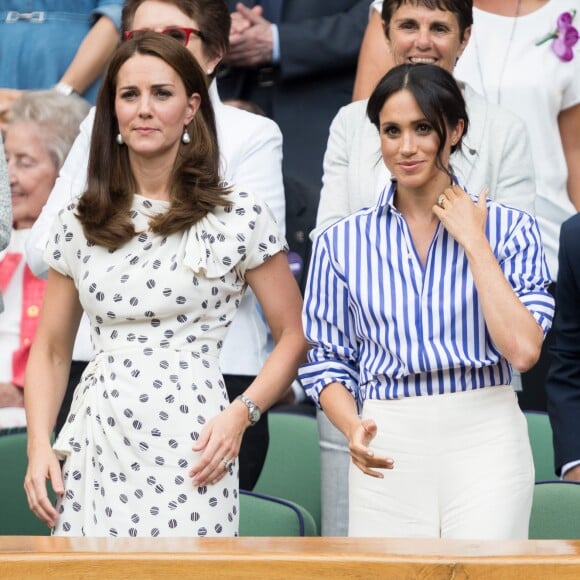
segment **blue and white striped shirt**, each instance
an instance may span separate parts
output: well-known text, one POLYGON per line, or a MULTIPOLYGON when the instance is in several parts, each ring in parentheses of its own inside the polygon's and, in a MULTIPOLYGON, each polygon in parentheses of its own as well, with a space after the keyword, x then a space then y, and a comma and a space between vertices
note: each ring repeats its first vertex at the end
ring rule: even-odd
MULTIPOLYGON (((319 235, 315 243, 306 291, 303 316, 305 335, 313 346, 300 372, 300 379, 308 394, 317 402, 322 388, 333 382, 343 383, 361 406, 363 399, 393 399, 412 396, 440 394, 511 383, 511 367, 492 342, 488 333, 471 272, 463 249, 440 223, 431 242, 424 268, 416 252, 406 220, 393 204, 394 184, 382 193, 375 207, 358 212, 334 224, 319 235)), ((535 219, 524 212, 488 200, 487 238, 503 272, 517 295, 546 333, 551 325, 555 303, 547 290, 550 280, 543 252, 539 230, 535 219)))

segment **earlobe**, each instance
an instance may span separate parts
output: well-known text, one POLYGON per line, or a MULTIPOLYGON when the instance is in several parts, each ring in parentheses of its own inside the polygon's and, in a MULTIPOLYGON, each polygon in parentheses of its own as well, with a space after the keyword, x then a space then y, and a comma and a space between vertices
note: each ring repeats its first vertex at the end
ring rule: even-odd
POLYGON ((392 52, 391 49, 391 43, 389 35, 389 30, 387 25, 384 20, 381 20, 381 24, 383 31, 387 47, 390 52, 392 52))
POLYGON ((463 53, 469 41, 471 34, 471 27, 469 27, 465 29, 462 40, 461 40, 458 52, 457 58, 459 58, 463 53))
POLYGON ((386 24, 384 20, 381 20, 381 24, 383 31, 384 35, 388 38, 388 29, 386 24))
POLYGON ((221 51, 217 51, 213 57, 207 59, 206 63, 206 74, 209 76, 214 73, 217 68, 224 57, 224 53, 221 51))
POLYGON ((451 142, 452 146, 455 146, 460 140, 463 134, 465 125, 463 119, 459 119, 456 126, 453 130, 451 137, 451 142))

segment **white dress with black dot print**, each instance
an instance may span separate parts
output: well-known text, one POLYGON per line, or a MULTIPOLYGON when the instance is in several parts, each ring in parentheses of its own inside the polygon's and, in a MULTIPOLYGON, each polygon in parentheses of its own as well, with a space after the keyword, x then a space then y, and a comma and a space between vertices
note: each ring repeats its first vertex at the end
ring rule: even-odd
POLYGON ((135 195, 131 212, 138 235, 115 252, 87 242, 72 205, 61 212, 54 225, 45 256, 51 267, 73 279, 79 291, 80 300, 91 321, 91 333, 95 354, 76 389, 70 415, 54 447, 64 461, 65 494, 57 506, 60 515, 53 534, 77 536, 235 536, 238 529, 238 485, 236 465, 217 485, 194 487, 187 473, 199 455, 191 450, 205 424, 229 404, 218 362, 220 347, 245 289, 245 271, 259 265, 286 246, 270 211, 245 193, 231 193, 232 207, 215 209, 187 231, 165 237, 148 230, 148 218, 168 208, 168 203, 135 195))

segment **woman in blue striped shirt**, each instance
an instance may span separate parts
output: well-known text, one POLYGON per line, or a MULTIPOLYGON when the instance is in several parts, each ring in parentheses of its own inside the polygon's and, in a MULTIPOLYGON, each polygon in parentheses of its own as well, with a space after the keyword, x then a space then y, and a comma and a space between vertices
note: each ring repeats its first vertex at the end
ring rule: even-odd
POLYGON ((325 230, 316 240, 305 298, 304 327, 312 348, 300 374, 304 387, 347 438, 352 459, 349 480, 349 536, 410 536, 492 539, 527 537, 534 477, 526 424, 510 384, 512 366, 523 372, 535 363, 553 315, 553 300, 546 288, 550 282, 536 220, 527 213, 486 200, 486 191, 475 198, 460 188, 449 164, 449 154, 458 148, 469 125, 464 99, 451 74, 435 65, 400 65, 385 75, 368 102, 368 116, 380 132, 383 159, 394 178, 374 207, 357 212, 325 230))

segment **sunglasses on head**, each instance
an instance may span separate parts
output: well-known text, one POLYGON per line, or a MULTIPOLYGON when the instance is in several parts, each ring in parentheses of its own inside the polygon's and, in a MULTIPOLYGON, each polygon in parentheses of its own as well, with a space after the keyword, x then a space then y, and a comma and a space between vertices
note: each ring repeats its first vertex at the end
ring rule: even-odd
MULTIPOLYGON (((191 34, 200 38, 203 42, 204 36, 201 31, 193 28, 177 27, 168 27, 164 29, 156 32, 169 36, 185 46, 188 44, 191 34)), ((149 29, 136 29, 134 30, 126 31, 124 34, 124 39, 129 40, 137 37, 141 34, 153 31, 149 29)))

